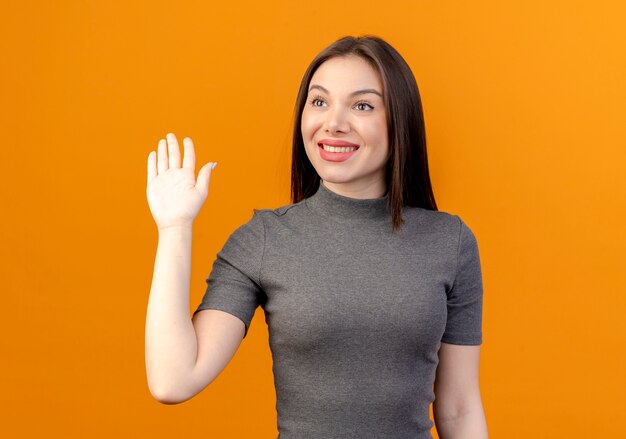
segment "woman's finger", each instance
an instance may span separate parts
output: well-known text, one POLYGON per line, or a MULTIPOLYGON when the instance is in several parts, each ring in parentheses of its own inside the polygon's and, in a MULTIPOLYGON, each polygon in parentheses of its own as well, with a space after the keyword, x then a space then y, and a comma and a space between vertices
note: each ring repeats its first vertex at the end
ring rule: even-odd
POLYGON ((208 195, 209 185, 210 180, 212 171, 217 163, 209 162, 202 167, 199 172, 195 187, 201 194, 208 195))
POLYGON ((169 169, 176 168, 180 168, 180 151, 178 142, 174 134, 168 133, 166 137, 168 143, 169 165, 169 169))
POLYGON ((183 168, 187 168, 194 172, 195 172, 195 153, 194 146, 192 141, 189 137, 185 137, 183 140, 184 147, 183 168))
POLYGON ((157 170, 156 155, 155 151, 151 151, 149 154, 148 158, 147 169, 147 183, 149 184, 157 175, 157 170))
POLYGON ((165 139, 161 139, 158 145, 157 168, 159 173, 166 171, 169 167, 168 163, 167 150, 167 145, 165 139))

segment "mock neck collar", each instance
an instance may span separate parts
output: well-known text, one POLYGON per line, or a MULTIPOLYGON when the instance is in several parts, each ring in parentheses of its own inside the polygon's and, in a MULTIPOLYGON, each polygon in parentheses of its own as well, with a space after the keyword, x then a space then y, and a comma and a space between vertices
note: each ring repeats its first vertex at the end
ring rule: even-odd
POLYGON ((390 217, 388 206, 388 194, 380 198, 366 199, 360 199, 348 197, 335 193, 324 185, 321 180, 315 194, 305 200, 307 206, 319 214, 324 216, 333 218, 344 221, 375 220, 384 219, 390 217))

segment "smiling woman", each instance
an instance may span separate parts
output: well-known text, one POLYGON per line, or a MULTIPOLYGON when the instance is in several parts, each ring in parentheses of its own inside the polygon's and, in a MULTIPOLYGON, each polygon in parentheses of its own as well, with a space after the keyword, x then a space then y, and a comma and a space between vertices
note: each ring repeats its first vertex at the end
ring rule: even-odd
MULTIPOLYGON (((377 122, 378 135, 386 135, 388 154, 384 167, 384 190, 387 194, 394 230, 398 230, 403 222, 401 211, 406 206, 437 210, 430 180, 423 113, 419 91, 411 69, 399 53, 385 41, 376 37, 346 37, 337 41, 318 54, 309 66, 303 77, 297 98, 292 151, 292 201, 296 203, 314 194, 321 181, 337 190, 342 191, 332 182, 332 178, 327 182, 313 165, 312 151, 316 148, 306 147, 308 128, 303 125, 308 122, 308 105, 329 107, 334 103, 316 99, 316 92, 327 98, 330 91, 349 93, 349 97, 354 99, 353 115, 366 113, 371 122, 361 126, 377 122), (319 81, 329 76, 331 69, 330 78, 340 90, 330 90, 319 81), (304 159, 305 153, 309 160, 304 159)), ((356 198, 364 198, 363 186, 347 185, 344 190, 356 198)), ((381 192, 378 185, 367 192, 367 196, 381 192)), ((344 136, 340 127, 336 136, 344 136)), ((337 112, 339 103, 334 101, 337 112)), ((329 162, 333 157, 326 155, 329 162)), ((340 112, 339 116, 347 115, 340 112)))
POLYGON ((386 115, 381 78, 377 71, 359 56, 334 57, 322 64, 312 77, 307 103, 302 113, 301 130, 307 156, 326 186, 336 193, 356 198, 380 198, 386 193, 385 166, 389 156, 386 115))
POLYGON ((398 52, 379 37, 347 37, 334 42, 313 60, 302 80, 296 104, 292 167, 292 204, 273 209, 257 209, 250 220, 232 233, 213 263, 205 295, 190 320, 188 313, 192 223, 206 198, 213 163, 201 167, 196 181, 194 148, 190 139, 184 139, 185 154, 182 166, 177 138, 171 133, 159 143, 158 152, 149 154, 147 191, 150 208, 159 229, 159 241, 146 323, 146 362, 149 386, 156 400, 172 404, 191 398, 214 380, 234 354, 246 334, 257 306, 263 308, 271 339, 279 438, 432 438, 429 408, 432 403, 440 438, 462 437, 485 438, 487 434, 478 381, 479 348, 482 341, 482 276, 476 237, 459 216, 437 211, 429 177, 421 102, 413 74, 398 52))

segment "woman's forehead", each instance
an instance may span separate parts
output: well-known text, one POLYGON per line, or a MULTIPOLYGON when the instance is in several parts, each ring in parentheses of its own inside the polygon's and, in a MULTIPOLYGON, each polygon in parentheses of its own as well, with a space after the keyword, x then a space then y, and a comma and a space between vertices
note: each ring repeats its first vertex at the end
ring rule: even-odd
POLYGON ((329 93, 351 93, 358 90, 377 90, 382 97, 383 90, 381 76, 371 65, 368 61, 358 56, 351 55, 330 58, 320 65, 313 75, 309 85, 309 89, 321 87, 329 93))

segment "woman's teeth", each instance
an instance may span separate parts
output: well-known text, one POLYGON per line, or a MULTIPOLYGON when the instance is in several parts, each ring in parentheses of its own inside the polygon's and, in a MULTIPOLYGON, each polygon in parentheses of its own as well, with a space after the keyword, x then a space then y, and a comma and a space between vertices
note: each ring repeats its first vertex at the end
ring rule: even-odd
POLYGON ((322 145, 322 146, 325 151, 332 152, 350 152, 355 150, 359 148, 357 147, 338 147, 330 146, 323 144, 322 145))

